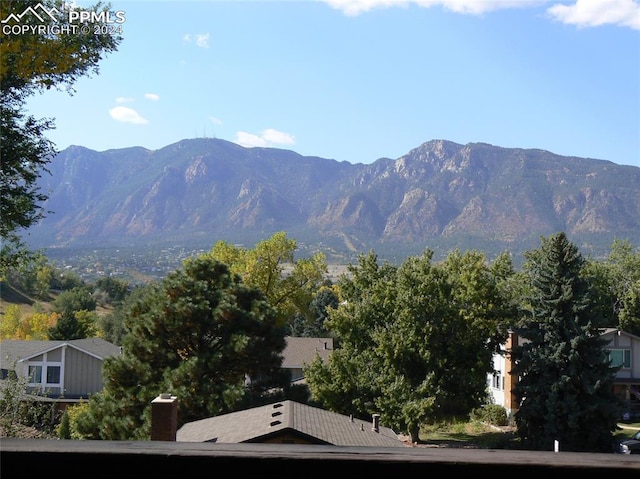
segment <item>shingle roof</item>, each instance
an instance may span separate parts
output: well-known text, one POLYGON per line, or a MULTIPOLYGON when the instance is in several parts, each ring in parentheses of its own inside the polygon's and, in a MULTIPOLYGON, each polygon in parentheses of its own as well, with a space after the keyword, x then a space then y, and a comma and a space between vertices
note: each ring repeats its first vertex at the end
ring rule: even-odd
POLYGON ((27 358, 33 357, 46 351, 50 351, 66 344, 70 346, 102 359, 121 354, 120 347, 101 338, 86 338, 84 339, 51 341, 37 340, 4 340, 0 342, 0 368, 8 370, 12 370, 15 362, 27 358))
POLYGON ((618 335, 622 335, 632 337, 630 338, 640 339, 640 336, 638 336, 620 329, 618 328, 605 328, 600 330, 601 336, 617 334, 618 335))
POLYGON ((184 424, 177 432, 176 440, 180 442, 203 442, 236 443, 261 442, 270 437, 288 433, 304 436, 315 443, 345 446, 403 447, 403 443, 391 428, 380 426, 378 433, 372 430, 373 423, 364 421, 293 401, 287 400, 205 419, 184 424))
POLYGON ((286 336, 286 346, 282 354, 283 357, 282 368, 300 368, 311 363, 317 356, 325 361, 333 351, 333 338, 313 338, 286 336))

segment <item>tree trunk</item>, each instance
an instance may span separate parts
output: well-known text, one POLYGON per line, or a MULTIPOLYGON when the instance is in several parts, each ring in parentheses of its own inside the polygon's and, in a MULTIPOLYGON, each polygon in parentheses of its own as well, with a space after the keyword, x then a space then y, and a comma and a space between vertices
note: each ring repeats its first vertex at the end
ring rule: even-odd
POLYGON ((419 426, 415 425, 410 427, 410 432, 409 430, 411 441, 413 444, 420 442, 419 435, 419 426))

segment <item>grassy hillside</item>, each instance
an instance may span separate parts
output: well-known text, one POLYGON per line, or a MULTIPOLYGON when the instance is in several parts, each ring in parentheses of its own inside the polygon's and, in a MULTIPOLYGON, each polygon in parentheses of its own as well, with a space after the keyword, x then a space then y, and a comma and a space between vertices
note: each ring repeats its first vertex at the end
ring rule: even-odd
POLYGON ((32 297, 17 289, 13 286, 1 280, 0 285, 0 317, 4 316, 9 305, 19 305, 22 314, 31 314, 36 306, 39 310, 50 311, 52 306, 53 297, 48 298, 44 301, 32 297))
MULTIPOLYGON (((5 316, 8 307, 16 305, 20 308, 20 312, 23 317, 37 312, 50 312, 54 310, 54 303, 58 293, 52 290, 46 298, 37 298, 30 295, 10 284, 3 281, 0 284, 0 321, 5 316)), ((98 315, 109 314, 112 310, 111 306, 107 308, 101 306, 97 306, 96 311, 98 315)))

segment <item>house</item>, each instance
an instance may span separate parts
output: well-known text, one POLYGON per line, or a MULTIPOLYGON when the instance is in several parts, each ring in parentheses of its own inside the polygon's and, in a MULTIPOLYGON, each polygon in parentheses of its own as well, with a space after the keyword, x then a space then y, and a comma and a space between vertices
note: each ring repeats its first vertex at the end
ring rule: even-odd
MULTIPOLYGON (((302 444, 349 446, 404 447, 404 444, 392 429, 380 425, 379 415, 373 415, 371 422, 365 421, 290 400, 285 400, 266 405, 186 423, 175 432, 175 440, 179 442, 251 443, 302 444)), ((158 397, 152 404, 152 408, 177 407, 176 398, 158 397)), ((163 416, 154 411, 152 421, 163 416)), ((161 430, 163 426, 155 425, 155 430, 161 430)))
POLYGON ((59 402, 75 402, 103 390, 102 366, 105 359, 121 354, 121 348, 101 338, 87 338, 85 339, 52 341, 32 340, 3 340, 0 344, 0 364, 3 380, 11 371, 15 371, 19 377, 26 379, 27 393, 55 399, 59 402))
POLYGON ((602 331, 602 336, 608 341, 607 346, 612 365, 621 367, 616 373, 614 381, 614 393, 626 403, 628 412, 632 414, 636 417, 640 417, 640 337, 615 328, 608 328, 602 331))
MULTIPOLYGON (((602 337, 607 340, 606 348, 608 349, 612 366, 621 366, 616 373, 614 383, 614 393, 628 403, 628 410, 640 416, 640 337, 615 328, 606 328, 601 331, 602 337)), ((511 330, 500 354, 494 354, 493 361, 494 372, 488 376, 488 387, 493 403, 504 406, 510 418, 517 411, 518 405, 513 391, 517 378, 511 373, 514 365, 510 352, 514 346, 521 345, 525 340, 511 330)))
POLYGON ((292 383, 304 381, 304 367, 308 365, 318 357, 326 362, 334 349, 333 342, 333 338, 312 338, 287 336, 285 348, 282 353, 283 359, 281 368, 290 371, 292 383))
POLYGON ((517 403, 515 395, 512 392, 515 385, 516 378, 511 374, 514 366, 510 352, 514 346, 518 345, 519 336, 514 332, 510 330, 507 339, 500 353, 493 353, 493 373, 488 376, 488 388, 492 404, 502 405, 506 410, 508 417, 511 417, 517 409, 517 403))

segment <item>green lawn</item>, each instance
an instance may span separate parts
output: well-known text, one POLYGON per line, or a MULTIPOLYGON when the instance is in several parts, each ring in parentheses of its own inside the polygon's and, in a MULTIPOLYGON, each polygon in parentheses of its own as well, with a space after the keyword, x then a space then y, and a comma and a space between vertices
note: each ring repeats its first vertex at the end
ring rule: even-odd
POLYGON ((625 423, 623 424, 619 424, 620 429, 614 434, 614 438, 622 440, 629 438, 640 429, 640 423, 625 423))
POLYGON ((513 449, 517 448, 517 440, 513 428, 498 428, 484 424, 478 421, 455 421, 454 421, 425 426, 420 430, 420 442, 424 444, 446 447, 470 447, 494 449, 513 449))
MULTIPOLYGON (((519 440, 513 428, 497 428, 475 421, 453 421, 434 425, 423 426, 420 432, 420 444, 444 447, 472 447, 486 449, 519 449, 519 440)), ((614 440, 623 440, 629 438, 640 429, 640 423, 625 423, 619 425, 619 429, 614 433, 614 440)))

